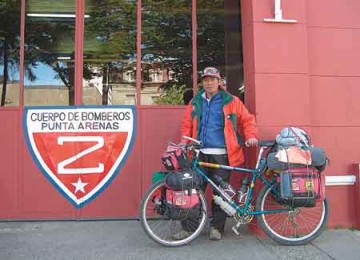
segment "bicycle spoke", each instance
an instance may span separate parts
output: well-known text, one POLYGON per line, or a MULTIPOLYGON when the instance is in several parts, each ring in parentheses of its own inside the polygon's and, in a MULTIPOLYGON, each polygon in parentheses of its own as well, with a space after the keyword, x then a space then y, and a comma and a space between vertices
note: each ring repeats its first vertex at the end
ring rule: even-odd
MULTIPOLYGON (((271 213, 258 216, 259 223, 266 233, 277 242, 288 245, 302 245, 316 238, 324 230, 328 217, 327 204, 326 200, 319 203, 313 207, 304 207, 291 209, 287 212, 271 213)), ((262 211, 280 209, 286 209, 287 206, 283 205, 281 200, 275 199, 270 187, 264 187, 260 193, 257 203, 257 210, 262 211)))
POLYGON ((176 211, 172 210, 164 197, 166 187, 165 187, 163 183, 157 183, 147 191, 146 195, 145 195, 141 205, 140 216, 140 221, 147 235, 156 242, 166 246, 180 246, 190 242, 198 236, 205 225, 207 218, 207 209, 206 198, 202 192, 198 193, 200 204, 194 208, 180 208, 176 211), (184 220, 192 219, 195 215, 196 222, 187 221, 189 230, 188 236, 177 240, 175 236, 178 233, 183 229, 184 220), (156 203, 153 202, 156 198, 156 203))

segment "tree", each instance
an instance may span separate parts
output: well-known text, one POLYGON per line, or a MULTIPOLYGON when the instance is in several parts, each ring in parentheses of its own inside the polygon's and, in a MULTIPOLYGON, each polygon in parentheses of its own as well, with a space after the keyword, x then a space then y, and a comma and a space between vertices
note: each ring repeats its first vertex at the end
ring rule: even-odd
POLYGON ((133 66, 129 61, 135 60, 136 44, 136 1, 122 0, 115 1, 93 0, 88 0, 85 8, 90 17, 85 23, 85 35, 84 54, 86 58, 84 64, 84 68, 87 68, 91 79, 91 71, 98 69, 103 76, 102 103, 107 105, 108 101, 109 85, 112 78, 111 75, 112 72, 118 72, 120 67, 124 69, 128 66, 133 66))
MULTIPOLYGON (((192 86, 192 33, 191 0, 183 0, 179 1, 165 0, 159 2, 151 0, 143 0, 142 39, 142 61, 161 61, 165 68, 169 68, 176 74, 176 80, 164 85, 165 89, 175 85, 180 86, 184 85, 188 86, 192 86)), ((225 51, 224 40, 225 36, 224 21, 224 0, 217 0, 213 1, 199 0, 197 3, 197 36, 198 68, 202 69, 207 66, 219 66, 222 71, 224 71, 225 61, 225 51)))
POLYGON ((2 64, 2 93, 1 97, 0 106, 5 106, 6 95, 7 91, 7 85, 9 78, 9 72, 11 68, 17 69, 19 63, 20 21, 20 1, 8 0, 0 2, 0 22, 1 26, 0 33, 0 46, 1 50, 0 55, 0 64, 2 64))
POLYGON ((156 99, 155 103, 160 105, 183 105, 184 103, 184 92, 186 91, 186 87, 184 86, 178 87, 177 85, 173 85, 173 86, 167 89, 164 93, 160 95, 160 97, 156 99))
POLYGON ((192 41, 191 18, 191 0, 185 0, 174 1, 166 0, 157 3, 156 1, 147 0, 143 1, 142 38, 142 61, 147 62, 158 62, 163 70, 165 68, 174 73, 175 77, 169 84, 164 85, 164 88, 170 87, 176 85, 179 87, 183 85, 190 86, 192 85, 192 54, 192 41))

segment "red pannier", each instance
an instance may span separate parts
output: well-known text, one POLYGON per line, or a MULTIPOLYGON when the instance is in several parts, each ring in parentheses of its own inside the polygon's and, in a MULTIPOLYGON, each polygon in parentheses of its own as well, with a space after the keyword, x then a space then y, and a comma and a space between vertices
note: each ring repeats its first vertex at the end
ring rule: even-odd
POLYGON ((183 149, 175 144, 169 144, 166 151, 162 154, 161 159, 163 164, 167 170, 172 171, 182 169, 190 168, 191 164, 191 163, 188 157, 183 149))
POLYGON ((280 172, 278 179, 280 190, 281 200, 286 204, 295 207, 314 207, 317 202, 322 202, 325 198, 325 176, 316 169, 311 167, 302 167, 290 168, 284 171, 280 172))
POLYGON ((175 206, 182 208, 192 208, 197 205, 198 205, 199 201, 199 197, 197 191, 198 190, 193 189, 191 190, 183 190, 181 191, 167 190, 166 195, 166 202, 172 205, 175 206))
POLYGON ((168 173, 164 179, 165 186, 170 189, 178 191, 195 189, 200 188, 203 186, 203 178, 198 174, 194 171, 190 169, 186 169, 188 170, 171 171, 173 172, 168 173))
POLYGON ((166 190, 166 200, 168 207, 168 215, 171 219, 180 220, 190 218, 196 218, 200 215, 200 210, 199 195, 196 189, 190 190, 177 191, 171 190, 166 190))

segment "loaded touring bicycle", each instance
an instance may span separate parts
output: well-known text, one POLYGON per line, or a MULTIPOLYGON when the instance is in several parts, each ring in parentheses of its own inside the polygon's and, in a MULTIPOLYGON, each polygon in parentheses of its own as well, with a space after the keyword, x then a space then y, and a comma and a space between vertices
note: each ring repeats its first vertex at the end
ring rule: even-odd
POLYGON ((208 203, 204 194, 200 188, 202 181, 207 182, 216 192, 212 199, 231 217, 235 219, 235 224, 232 229, 236 234, 242 225, 248 225, 256 216, 259 227, 271 238, 282 245, 301 245, 306 244, 318 237, 325 229, 329 215, 328 203, 324 191, 324 177, 320 170, 310 165, 292 164, 287 163, 286 169, 277 171, 269 170, 268 162, 269 155, 275 151, 278 145, 277 141, 260 141, 256 165, 254 169, 207 163, 198 160, 200 142, 189 137, 183 136, 192 142, 184 146, 173 144, 163 157, 164 164, 169 171, 155 173, 162 176, 147 191, 142 200, 140 211, 140 220, 145 233, 154 241, 165 246, 179 246, 187 244, 199 236, 209 217, 208 203), (219 180, 212 180, 202 171, 204 167, 220 168, 230 170, 235 174, 243 174, 247 176, 240 186, 239 191, 235 191, 230 185, 219 180), (181 239, 176 239, 176 234, 181 231, 186 226, 189 235, 181 239))

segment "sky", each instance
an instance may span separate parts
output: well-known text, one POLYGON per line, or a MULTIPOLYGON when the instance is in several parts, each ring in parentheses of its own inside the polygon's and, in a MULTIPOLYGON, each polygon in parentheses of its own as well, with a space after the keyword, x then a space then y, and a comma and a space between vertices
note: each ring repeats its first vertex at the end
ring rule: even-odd
MULTIPOLYGON (((61 80, 56 78, 56 73, 54 72, 52 68, 42 63, 38 63, 38 66, 35 68, 33 68, 33 71, 36 76, 36 80, 32 82, 26 77, 25 78, 24 82, 25 86, 51 85, 62 86, 64 85, 62 81, 61 80)), ((10 70, 10 79, 13 80, 19 80, 19 75, 18 70, 14 71, 13 69, 11 72, 10 70)), ((0 65, 0 76, 4 75, 3 74, 3 65, 0 65)))

